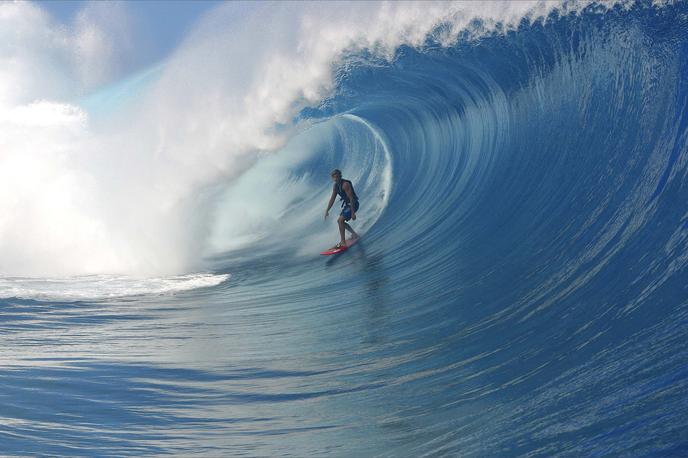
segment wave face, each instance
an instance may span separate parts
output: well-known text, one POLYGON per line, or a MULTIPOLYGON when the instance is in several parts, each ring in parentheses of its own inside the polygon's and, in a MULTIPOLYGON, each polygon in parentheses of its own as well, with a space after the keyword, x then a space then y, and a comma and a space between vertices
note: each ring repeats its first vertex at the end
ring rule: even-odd
POLYGON ((687 451, 688 331, 688 4, 654 5, 641 3, 608 8, 592 5, 575 14, 550 13, 546 21, 522 22, 512 31, 462 37, 452 45, 440 41, 442 25, 423 42, 397 47, 391 59, 366 49, 349 49, 338 62, 330 95, 300 109, 279 154, 256 156, 232 182, 213 180, 200 197, 209 218, 207 248, 212 275, 180 279, 201 287, 171 295, 163 278, 149 295, 139 288, 124 289, 126 297, 89 300, 80 295, 29 292, 3 301, 1 335, 7 369, 0 375, 3 454, 70 455, 177 454, 275 456, 683 456, 687 451), (336 239, 335 226, 321 221, 329 187, 327 172, 336 165, 352 178, 361 200, 359 227, 365 236, 354 250, 335 258, 319 259, 317 251, 336 239))

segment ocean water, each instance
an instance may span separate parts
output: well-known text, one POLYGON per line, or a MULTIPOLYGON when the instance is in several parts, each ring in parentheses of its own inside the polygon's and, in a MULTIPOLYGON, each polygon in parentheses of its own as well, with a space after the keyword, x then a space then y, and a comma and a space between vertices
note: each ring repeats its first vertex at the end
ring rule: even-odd
MULTIPOLYGON (((42 252, 29 223, 16 234, 5 223, 0 301, 0 456, 303 456, 688 457, 688 6, 686 2, 586 4, 572 10, 549 6, 542 16, 489 17, 478 5, 460 14, 460 26, 441 15, 415 38, 399 39, 377 50, 378 41, 346 42, 332 59, 313 53, 331 72, 331 81, 305 87, 301 80, 277 88, 297 96, 268 106, 284 114, 280 117, 259 112, 245 125, 239 112, 223 129, 203 131, 203 143, 137 161, 108 162, 107 171, 84 167, 112 214, 95 213, 90 205, 64 206, 62 229, 42 252), (338 166, 353 183, 362 202, 355 225, 364 238, 342 256, 322 257, 317 253, 337 240, 335 223, 322 218, 330 192, 329 170, 338 166), (108 266, 154 265, 153 273, 107 273, 108 266), (112 198, 109 192, 124 176, 131 180, 127 193, 112 198), (230 163, 222 162, 224 143, 241 152, 230 163), (261 122, 269 124, 270 138, 250 130, 261 122), (91 228, 72 241, 76 226, 91 228)), ((91 118, 93 132, 127 124, 123 113, 151 110, 160 152, 164 135, 180 125, 151 101, 177 96, 161 90, 185 62, 215 58, 199 52, 205 39, 219 40, 211 17, 174 60, 78 101, 91 118)), ((245 95, 241 80, 218 63, 207 68, 208 84, 184 96, 190 98, 230 83, 245 95)), ((227 55, 242 58, 277 45, 273 40, 232 42, 227 55)), ((219 113, 220 107, 188 104, 188 122, 219 113)), ((282 46, 296 48, 305 41, 283 39, 289 28, 277 20, 269 23, 282 46)), ((222 27, 239 36, 265 17, 257 16, 222 27)), ((390 15, 407 25, 423 22, 423 15, 390 15)), ((310 17, 287 7, 278 16, 310 17)), ((325 22, 342 13, 323 6, 325 22)), ((316 65, 300 69, 319 75, 316 65)), ((196 129, 183 130, 194 141, 196 129)))

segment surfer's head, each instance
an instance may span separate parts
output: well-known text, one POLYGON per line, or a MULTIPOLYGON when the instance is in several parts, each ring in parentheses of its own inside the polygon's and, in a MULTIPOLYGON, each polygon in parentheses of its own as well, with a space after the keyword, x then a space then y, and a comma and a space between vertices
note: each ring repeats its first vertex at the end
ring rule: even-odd
POLYGON ((342 174, 340 170, 338 169, 333 169, 330 174, 332 178, 332 180, 336 182, 340 180, 342 176, 342 174))

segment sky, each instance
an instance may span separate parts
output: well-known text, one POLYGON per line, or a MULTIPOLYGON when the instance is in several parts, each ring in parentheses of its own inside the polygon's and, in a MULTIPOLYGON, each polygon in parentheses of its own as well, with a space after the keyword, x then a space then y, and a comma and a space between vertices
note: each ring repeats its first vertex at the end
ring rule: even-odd
MULTIPOLYGON (((183 39, 197 20, 206 13, 223 2, 216 0, 173 1, 155 0, 139 0, 116 2, 127 12, 127 16, 135 28, 135 34, 146 41, 140 45, 144 52, 141 57, 150 63, 163 59, 168 56, 183 39)), ((78 15, 82 11, 91 3, 101 3, 69 0, 38 0, 33 2, 50 13, 55 20, 68 25, 73 23, 78 15)))

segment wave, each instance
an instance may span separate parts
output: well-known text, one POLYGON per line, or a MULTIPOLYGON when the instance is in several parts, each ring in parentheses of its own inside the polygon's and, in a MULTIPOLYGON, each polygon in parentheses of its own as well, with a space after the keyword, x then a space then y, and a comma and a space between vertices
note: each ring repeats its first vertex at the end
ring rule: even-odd
MULTIPOLYGON (((0 168, 23 205, 14 221, 3 220, 2 271, 141 271, 207 269, 206 274, 156 275, 152 281, 105 275, 86 278, 2 279, 0 294, 41 300, 4 300, 6 347, 12 370, 1 382, 10 399, 37 400, 38 409, 7 408, 12 429, 3 437, 6 450, 73 453, 79 447, 104 454, 223 453, 371 456, 676 456, 684 452, 688 243, 688 7, 687 3, 498 3, 404 3, 296 6, 227 4, 204 20, 169 61, 75 103, 23 102, 6 123, 22 119, 21 149, 9 149, 0 168), (315 254, 337 231, 321 219, 328 197, 328 171, 336 165, 352 178, 362 201, 358 222, 365 237, 347 254, 325 260, 315 254), (62 159, 32 152, 26 140, 38 125, 43 129, 37 145, 62 159), (28 183, 12 176, 20 165, 39 172, 28 183), (135 92, 119 105, 107 95, 135 92), (68 388, 55 397, 54 378, 68 388), (91 115, 92 102, 100 106, 97 123, 91 115), (56 356, 35 353, 49 344, 56 356), (64 146, 84 143, 78 154, 64 146)), ((2 179, 2 196, 13 195, 2 179)))
POLYGON ((79 21, 74 31, 56 23, 37 6, 30 4, 2 4, 4 29, 19 31, 7 37, 4 57, 16 63, 2 76, 0 101, 4 151, 2 158, 2 211, 14 217, 3 222, 0 271, 7 275, 69 275, 126 273, 140 276, 193 272, 206 268, 204 258, 213 239, 208 228, 216 224, 209 215, 217 214, 217 204, 202 198, 223 183, 230 184, 253 166, 261 155, 277 153, 311 122, 299 113, 304 107, 317 106, 337 88, 337 70, 352 64, 362 51, 380 62, 389 62, 400 45, 424 47, 429 36, 447 46, 467 34, 474 37, 515 28, 522 19, 533 21, 556 9, 576 11, 586 3, 560 5, 533 1, 486 4, 406 3, 258 5, 224 4, 207 15, 168 60, 83 97, 94 82, 77 76, 100 74, 125 52, 106 46, 113 31, 79 21), (54 37, 61 45, 47 48, 45 36, 54 37))

